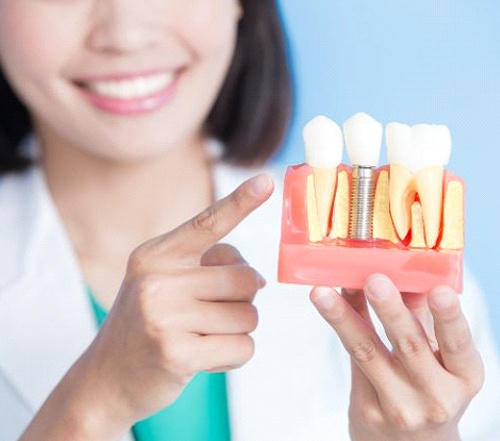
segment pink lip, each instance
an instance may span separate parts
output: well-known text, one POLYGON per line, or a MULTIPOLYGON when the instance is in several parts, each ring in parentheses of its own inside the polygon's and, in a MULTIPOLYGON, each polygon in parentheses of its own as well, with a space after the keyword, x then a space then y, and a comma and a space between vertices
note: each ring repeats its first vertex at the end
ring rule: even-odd
MULTIPOLYGON (((162 107, 169 102, 174 95, 180 75, 178 73, 173 81, 163 89, 156 93, 147 97, 128 99, 120 99, 101 96, 83 87, 78 87, 81 94, 92 104, 99 109, 108 113, 127 116, 131 116, 154 112, 162 107)), ((116 75, 107 77, 106 80, 114 80, 132 78, 137 77, 137 75, 119 76, 116 75)), ((99 80, 105 80, 104 77, 99 77, 99 80)))

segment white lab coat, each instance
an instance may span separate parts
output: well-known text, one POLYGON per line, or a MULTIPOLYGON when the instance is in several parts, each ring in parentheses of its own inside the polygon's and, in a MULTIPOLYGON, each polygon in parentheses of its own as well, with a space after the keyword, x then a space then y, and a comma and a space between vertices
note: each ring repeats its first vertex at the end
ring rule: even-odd
MULTIPOLYGON (((8 175, 0 178, 0 441, 9 441, 17 438, 53 388, 72 364, 90 343, 97 331, 79 267, 67 235, 50 197, 40 170, 35 168, 20 175, 8 175)), ((350 386, 349 360, 335 335, 309 303, 307 288, 276 283, 276 269, 281 211, 281 192, 278 179, 278 188, 271 200, 242 223, 224 240, 237 246, 248 261, 262 272, 269 282, 266 288, 256 298, 260 318, 259 327, 255 333, 256 355, 243 369, 228 373, 228 390, 233 441, 348 441, 347 414, 350 386)), ((462 433, 464 441, 500 441, 500 370, 482 298, 475 283, 467 275, 462 302, 486 365, 487 383, 462 420, 462 433)), ((226 195, 253 172, 219 164, 216 168, 215 178, 217 198, 226 195)))

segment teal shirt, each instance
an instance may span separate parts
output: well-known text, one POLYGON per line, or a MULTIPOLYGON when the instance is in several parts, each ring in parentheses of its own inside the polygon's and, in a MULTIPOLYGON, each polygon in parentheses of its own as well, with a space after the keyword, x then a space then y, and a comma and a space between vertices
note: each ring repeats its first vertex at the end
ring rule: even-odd
MULTIPOLYGON (((198 373, 186 387, 180 397, 171 405, 154 415, 134 425, 132 431, 136 441, 230 441, 229 415, 227 399, 226 378, 224 373, 216 374, 198 373)), ((88 291, 98 326, 102 325, 106 317, 107 313, 97 301, 90 291, 88 291)))

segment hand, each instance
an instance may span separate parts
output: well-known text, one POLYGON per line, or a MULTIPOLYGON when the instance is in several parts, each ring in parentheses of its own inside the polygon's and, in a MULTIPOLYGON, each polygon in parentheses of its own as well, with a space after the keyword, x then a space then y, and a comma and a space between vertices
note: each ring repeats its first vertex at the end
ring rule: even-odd
POLYGON ((484 373, 481 358, 474 346, 466 320, 463 315, 455 292, 448 287, 436 287, 428 295, 408 294, 402 296, 389 279, 382 275, 373 275, 367 282, 363 291, 344 290, 341 296, 330 288, 315 287, 311 293, 311 299, 321 314, 337 333, 351 357, 352 375, 352 388, 349 415, 351 438, 357 441, 389 441, 393 440, 432 441, 444 441, 459 440, 458 423, 469 403, 483 385, 484 373), (376 333, 368 311, 366 298, 383 325, 393 349, 386 348, 376 333))
POLYGON ((264 286, 265 282, 255 269, 249 266, 234 247, 215 244, 272 194, 272 182, 266 175, 243 184, 232 194, 173 231, 144 243, 133 252, 129 260, 126 275, 116 300, 99 334, 85 355, 94 371, 95 388, 107 412, 127 424, 132 424, 172 403, 195 374, 201 371, 216 372, 240 367, 252 357, 254 349, 253 341, 249 334, 257 327, 257 312, 252 303, 256 292, 264 286))

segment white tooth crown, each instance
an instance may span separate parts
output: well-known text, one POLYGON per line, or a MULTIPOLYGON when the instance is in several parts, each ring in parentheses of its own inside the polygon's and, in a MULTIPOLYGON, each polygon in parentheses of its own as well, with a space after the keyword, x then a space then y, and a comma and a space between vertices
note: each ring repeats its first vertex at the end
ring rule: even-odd
POLYGON ((350 162, 354 165, 365 167, 375 167, 379 164, 380 151, 382 142, 383 130, 383 126, 371 116, 365 113, 357 113, 344 122, 343 127, 345 140, 350 162))
POLYGON ((332 120, 324 116, 317 116, 306 125, 303 130, 303 135, 305 146, 305 151, 306 161, 311 167, 318 168, 323 168, 330 169, 335 168, 341 163, 343 150, 343 136, 340 127, 332 120))
POLYGON ((403 166, 413 173, 415 173, 424 168, 435 166, 443 166, 447 165, 450 159, 451 151, 451 135, 447 126, 443 125, 418 124, 413 126, 399 123, 389 123, 386 128, 386 133, 387 155, 389 163, 403 166))
POLYGON ((88 83, 88 89, 95 93, 105 97, 120 99, 130 99, 147 97, 159 92, 170 84, 171 84, 174 78, 174 74, 171 72, 159 74, 143 77, 139 77, 131 79, 114 81, 96 81, 88 83))

